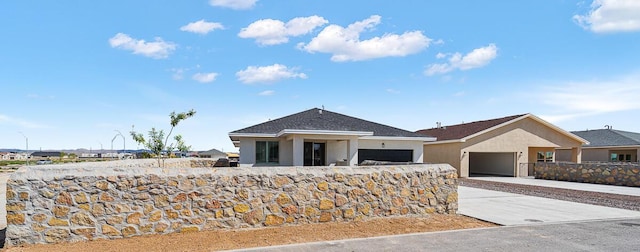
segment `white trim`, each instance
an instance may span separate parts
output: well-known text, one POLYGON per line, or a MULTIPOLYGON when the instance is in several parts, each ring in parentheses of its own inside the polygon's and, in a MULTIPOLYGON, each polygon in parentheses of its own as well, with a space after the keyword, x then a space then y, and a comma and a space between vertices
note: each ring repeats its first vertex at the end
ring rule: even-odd
POLYGON ((372 136, 374 132, 360 131, 342 131, 320 130, 309 130, 289 129, 285 129, 276 134, 277 138, 278 137, 285 135, 294 134, 317 135, 334 135, 355 136, 372 136))
POLYGON ((229 137, 274 137, 274 138, 278 136, 276 134, 262 133, 229 133, 229 137))
POLYGON ((384 136, 364 136, 359 138, 361 140, 388 140, 417 141, 423 141, 427 142, 427 141, 431 142, 436 140, 436 138, 434 137, 404 137, 384 136))
POLYGON ((425 142, 424 145, 433 145, 440 144, 455 143, 464 142, 467 140, 461 139, 455 139, 453 140, 447 140, 431 142, 425 142))

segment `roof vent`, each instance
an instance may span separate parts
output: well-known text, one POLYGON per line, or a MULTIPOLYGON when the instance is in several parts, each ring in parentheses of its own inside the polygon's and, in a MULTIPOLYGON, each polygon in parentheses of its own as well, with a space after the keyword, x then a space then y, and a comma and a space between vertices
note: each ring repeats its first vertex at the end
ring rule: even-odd
POLYGON ((318 111, 319 114, 322 114, 323 112, 322 108, 321 110, 320 108, 318 111))
POLYGON ((607 129, 611 130, 613 127, 610 125, 605 125, 605 127, 604 125, 605 129, 607 129))
POLYGON ((441 122, 436 122, 436 128, 441 128, 441 122))

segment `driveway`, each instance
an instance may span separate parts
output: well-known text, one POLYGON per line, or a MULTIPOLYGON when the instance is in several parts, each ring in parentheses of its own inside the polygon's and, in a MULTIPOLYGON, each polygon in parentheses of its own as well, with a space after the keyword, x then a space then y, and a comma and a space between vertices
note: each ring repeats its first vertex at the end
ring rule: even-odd
POLYGON ((556 223, 599 220, 630 218, 640 218, 640 212, 636 211, 579 203, 503 192, 467 187, 463 186, 459 186, 458 190, 459 196, 459 209, 457 213, 506 226, 521 225, 527 225, 541 223, 556 223))

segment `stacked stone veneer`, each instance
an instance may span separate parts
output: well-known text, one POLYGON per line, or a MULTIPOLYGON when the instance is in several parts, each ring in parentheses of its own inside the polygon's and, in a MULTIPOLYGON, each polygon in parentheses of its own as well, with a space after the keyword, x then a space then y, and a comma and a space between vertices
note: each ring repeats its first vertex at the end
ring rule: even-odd
POLYGON ((637 163, 571 163, 558 162, 560 163, 536 163, 534 169, 535 178, 540 179, 567 181, 601 184, 629 186, 640 187, 640 165, 637 163))
POLYGON ((59 166, 51 165, 24 167, 12 175, 7 184, 7 215, 6 246, 25 244, 119 238, 150 234, 160 234, 206 230, 262 227, 324 222, 361 220, 374 217, 424 215, 435 213, 455 213, 457 209, 457 176, 454 168, 448 165, 376 166, 368 167, 272 167, 250 168, 192 168, 207 162, 188 160, 167 160, 169 168, 152 168, 158 164, 149 159, 59 166))

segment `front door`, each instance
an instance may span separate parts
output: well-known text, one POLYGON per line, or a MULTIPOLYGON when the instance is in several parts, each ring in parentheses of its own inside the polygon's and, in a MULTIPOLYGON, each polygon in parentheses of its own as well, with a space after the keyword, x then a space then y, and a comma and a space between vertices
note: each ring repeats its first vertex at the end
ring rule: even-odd
POLYGON ((304 166, 325 166, 326 147, 326 143, 304 142, 304 166))

